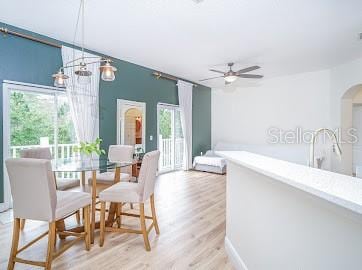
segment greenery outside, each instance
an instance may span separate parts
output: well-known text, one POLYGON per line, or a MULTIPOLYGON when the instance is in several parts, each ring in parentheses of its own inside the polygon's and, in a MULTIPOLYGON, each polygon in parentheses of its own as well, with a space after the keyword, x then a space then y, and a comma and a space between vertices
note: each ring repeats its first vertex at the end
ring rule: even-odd
MULTIPOLYGON (((160 109, 159 114, 159 132, 163 139, 167 139, 171 138, 172 134, 171 123, 171 119, 172 115, 170 110, 166 109, 160 109)), ((180 113, 177 109, 175 112, 175 138, 183 138, 182 129, 181 124, 180 113)))
MULTIPOLYGON (((12 91, 10 98, 10 110, 11 146, 40 145, 40 137, 49 137, 49 144, 54 144, 54 120, 55 122, 54 108, 55 104, 53 95, 30 93, 26 93, 18 91, 12 91)), ((73 124, 70 115, 70 110, 66 96, 58 95, 57 99, 58 109, 57 107, 58 125, 58 144, 68 144, 76 142, 75 137, 73 124)))

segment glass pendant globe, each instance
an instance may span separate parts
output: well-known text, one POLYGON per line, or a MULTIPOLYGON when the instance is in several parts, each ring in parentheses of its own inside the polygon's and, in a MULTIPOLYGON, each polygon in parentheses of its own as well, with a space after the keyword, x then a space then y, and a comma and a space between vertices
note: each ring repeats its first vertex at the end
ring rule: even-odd
POLYGON ((77 78, 77 82, 82 85, 85 85, 90 84, 91 80, 91 77, 89 76, 84 76, 78 75, 77 78))
POLYGON ((224 77, 224 80, 229 83, 231 83, 235 81, 238 77, 234 75, 231 75, 224 77))

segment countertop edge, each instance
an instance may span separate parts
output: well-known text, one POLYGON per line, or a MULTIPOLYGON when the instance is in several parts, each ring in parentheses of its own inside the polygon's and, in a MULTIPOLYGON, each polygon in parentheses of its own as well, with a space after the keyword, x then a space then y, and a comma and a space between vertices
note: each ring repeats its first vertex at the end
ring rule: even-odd
MULTIPOLYGON (((254 165, 250 162, 246 161, 241 158, 236 158, 230 155, 232 153, 242 153, 245 155, 249 155, 253 158, 267 159, 274 162, 280 162, 280 164, 294 166, 300 166, 305 167, 306 173, 310 170, 317 170, 317 169, 282 160, 277 159, 257 154, 252 153, 245 151, 216 151, 217 154, 232 162, 243 166, 267 176, 275 179, 283 183, 294 187, 298 189, 323 199, 332 203, 348 209, 354 212, 362 215, 362 205, 350 199, 347 199, 342 197, 320 189, 318 189, 306 183, 298 182, 293 179, 277 173, 265 169, 259 166, 254 165)), ((347 176, 331 172, 327 172, 333 176, 350 177, 347 176)), ((327 171, 321 171, 324 175, 327 171)))

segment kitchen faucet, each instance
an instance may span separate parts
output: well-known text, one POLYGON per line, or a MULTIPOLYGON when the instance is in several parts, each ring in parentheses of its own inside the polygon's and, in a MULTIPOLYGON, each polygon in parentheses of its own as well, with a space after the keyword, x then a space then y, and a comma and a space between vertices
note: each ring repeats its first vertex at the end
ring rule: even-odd
MULTIPOLYGON (((314 164, 315 164, 314 160, 315 152, 314 154, 315 149, 315 145, 316 139, 319 134, 324 132, 328 134, 329 138, 332 140, 333 144, 333 152, 337 154, 339 158, 341 158, 342 152, 340 147, 338 143, 338 140, 335 134, 332 130, 326 128, 322 128, 317 130, 313 133, 311 142, 310 146, 310 150, 309 167, 315 167, 314 164)), ((321 162, 318 162, 317 160, 317 167, 320 168, 321 166, 321 162)))

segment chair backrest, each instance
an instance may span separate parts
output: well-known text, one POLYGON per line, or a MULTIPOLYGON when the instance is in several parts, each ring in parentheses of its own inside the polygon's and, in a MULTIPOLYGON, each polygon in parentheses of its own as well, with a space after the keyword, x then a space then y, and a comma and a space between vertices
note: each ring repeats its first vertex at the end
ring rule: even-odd
MULTIPOLYGON (((134 146, 130 145, 110 145, 109 148, 108 153, 108 157, 109 161, 114 162, 132 162, 133 160, 134 150, 134 146)), ((131 174, 132 172, 132 166, 128 166, 121 169, 121 172, 123 172, 131 174)))
POLYGON ((6 160, 6 165, 9 177, 13 202, 14 217, 19 218, 30 219, 44 221, 53 221, 55 217, 55 212, 57 200, 56 190, 54 176, 51 166, 51 161, 43 159, 19 158, 6 160))
POLYGON ((134 150, 134 146, 128 145, 111 145, 109 146, 108 157, 109 161, 120 162, 131 162, 133 159, 134 150))
POLYGON ((161 152, 157 150, 155 151, 149 152, 145 154, 143 158, 141 167, 138 180, 139 186, 139 192, 141 201, 146 201, 154 192, 155 183, 158 165, 160 153, 161 152))
POLYGON ((20 151, 20 157, 23 158, 29 158, 40 159, 44 159, 51 160, 52 158, 51 151, 50 153, 50 148, 46 147, 37 147, 39 148, 35 148, 25 149, 20 151))

